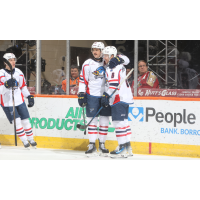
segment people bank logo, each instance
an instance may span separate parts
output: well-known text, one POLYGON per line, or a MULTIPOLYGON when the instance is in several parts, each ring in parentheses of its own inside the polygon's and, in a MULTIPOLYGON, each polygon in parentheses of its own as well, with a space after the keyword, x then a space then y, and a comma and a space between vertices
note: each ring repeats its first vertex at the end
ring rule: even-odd
POLYGON ((142 107, 129 107, 128 121, 132 121, 143 122, 144 120, 144 108, 142 107))

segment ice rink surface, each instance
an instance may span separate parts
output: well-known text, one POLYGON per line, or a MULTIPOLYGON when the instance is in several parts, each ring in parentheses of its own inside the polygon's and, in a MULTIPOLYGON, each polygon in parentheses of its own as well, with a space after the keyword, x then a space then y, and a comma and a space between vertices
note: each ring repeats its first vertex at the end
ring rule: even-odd
POLYGON ((167 156, 148 155, 138 154, 134 154, 134 156, 126 158, 114 158, 98 156, 96 157, 86 157, 84 151, 67 150, 53 149, 49 149, 39 148, 35 149, 31 147, 30 150, 23 148, 25 147, 19 146, 18 147, 12 146, 8 146, 2 145, 0 151, 0 160, 192 160, 200 160, 200 158, 177 157, 167 156))

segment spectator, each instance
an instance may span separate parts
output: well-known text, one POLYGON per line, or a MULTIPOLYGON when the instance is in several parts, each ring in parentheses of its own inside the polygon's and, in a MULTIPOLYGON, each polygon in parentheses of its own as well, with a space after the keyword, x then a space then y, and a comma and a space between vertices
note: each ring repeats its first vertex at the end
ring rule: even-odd
MULTIPOLYGON (((71 75, 70 80, 70 87, 78 87, 79 85, 79 69, 77 65, 72 65, 70 71, 71 75)), ((66 92, 66 79, 62 81, 62 89, 65 93, 66 92)))
MULTIPOLYGON (((138 69, 139 73, 138 78, 138 88, 159 88, 159 82, 156 76, 153 72, 149 71, 148 70, 148 66, 146 61, 142 60, 141 59, 138 63, 138 69)), ((133 88, 134 86, 134 82, 133 80, 131 87, 133 88)))
POLYGON ((180 54, 180 59, 178 61, 178 88, 183 89, 196 89, 198 84, 198 73, 193 69, 189 68, 189 63, 191 60, 191 54, 188 52, 183 52, 181 53, 180 54))

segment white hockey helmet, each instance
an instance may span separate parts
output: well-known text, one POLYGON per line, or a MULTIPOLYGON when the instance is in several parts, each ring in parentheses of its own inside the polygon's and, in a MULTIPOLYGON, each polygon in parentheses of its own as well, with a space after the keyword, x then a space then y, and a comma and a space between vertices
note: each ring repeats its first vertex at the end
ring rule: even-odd
POLYGON ((5 54, 4 54, 3 58, 7 59, 5 60, 13 59, 14 58, 16 62, 17 60, 14 54, 12 53, 7 53, 5 54))
POLYGON ((103 57, 103 52, 102 54, 104 47, 105 49, 105 47, 104 43, 100 42, 94 42, 91 47, 91 51, 92 53, 92 49, 95 48, 102 50, 101 51, 101 57, 99 58, 103 57))
POLYGON ((117 49, 113 46, 108 46, 104 48, 103 53, 104 54, 109 55, 109 59, 111 56, 112 55, 114 55, 115 58, 117 55, 117 49))

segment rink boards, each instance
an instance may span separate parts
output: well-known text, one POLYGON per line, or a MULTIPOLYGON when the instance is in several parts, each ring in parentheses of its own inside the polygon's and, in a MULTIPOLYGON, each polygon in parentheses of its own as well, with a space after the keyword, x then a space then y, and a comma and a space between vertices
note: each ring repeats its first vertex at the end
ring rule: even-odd
MULTIPOLYGON (((131 141, 134 153, 177 156, 194 157, 200 157, 200 122, 199 103, 200 99, 196 98, 195 99, 154 97, 155 98, 145 97, 137 97, 129 109, 129 116, 128 120, 132 130, 132 134, 131 141)), ((88 141, 88 135, 84 135, 84 131, 76 128, 77 123, 83 124, 83 115, 82 108, 79 107, 76 96, 70 96, 70 98, 66 98, 66 96, 48 97, 37 96, 39 97, 35 97, 35 106, 32 108, 28 108, 31 117, 30 121, 32 125, 34 135, 39 147, 62 149, 85 150, 87 149, 88 141)), ((1 108, 0 113, 1 126, 0 131, 0 142, 3 144, 10 144, 14 145, 14 130, 13 125, 10 125, 1 108)), ((111 150, 115 149, 117 145, 115 131, 110 118, 109 132, 107 137, 106 146, 111 150)), ((22 144, 18 139, 18 144, 22 146, 22 144)))

